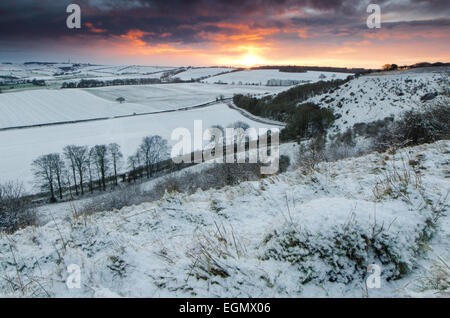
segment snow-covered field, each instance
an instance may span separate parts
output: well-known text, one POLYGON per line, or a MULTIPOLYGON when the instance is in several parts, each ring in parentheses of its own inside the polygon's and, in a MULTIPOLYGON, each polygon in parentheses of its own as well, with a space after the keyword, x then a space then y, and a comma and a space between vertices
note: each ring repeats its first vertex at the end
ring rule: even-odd
POLYGON ((421 109, 425 104, 420 100, 423 96, 429 93, 441 93, 445 86, 448 85, 448 75, 436 73, 398 73, 394 75, 378 75, 362 76, 351 81, 330 94, 317 95, 306 102, 314 102, 322 107, 328 107, 332 108, 336 116, 342 116, 335 123, 335 131, 343 131, 358 123, 367 123, 383 119, 387 117, 391 117, 395 118, 406 111, 414 109, 421 109))
POLYGON ((450 187, 448 172, 450 142, 445 141, 401 150, 395 155, 377 153, 336 162, 319 164, 315 171, 308 173, 298 169, 280 175, 219 190, 198 191, 191 195, 172 193, 158 201, 94 214, 85 218, 58 217, 41 227, 31 227, 0 238, 0 296, 122 297, 375 297, 444 296, 447 291, 436 290, 418 280, 430 274, 431 266, 438 257, 449 260, 449 216, 443 213, 434 230, 427 225, 432 213, 429 199, 434 207, 449 205, 445 196, 450 187), (410 173, 411 179, 401 194, 395 191, 383 193, 378 192, 384 180, 397 170, 410 173), (367 267, 372 263, 381 267, 381 288, 364 290, 367 267), (81 289, 68 289, 65 283, 69 275, 67 269, 73 263, 81 268, 81 289), (425 231, 436 232, 427 250, 417 250, 418 243, 425 231), (419 170, 407 164, 409 158, 419 161, 419 170), (386 281, 390 277, 400 274, 401 279, 386 281), (420 184, 413 181, 420 174, 420 184), (13 289, 21 283, 25 288, 13 289))
POLYGON ((120 116, 179 109, 211 102, 221 96, 229 98, 236 94, 264 95, 280 92, 283 88, 218 85, 212 85, 193 83, 187 84, 172 84, 104 87, 88 89, 66 89, 62 90, 42 89, 0 94, 0 128, 14 127, 32 125, 120 116), (115 100, 119 97, 125 98, 125 102, 121 104, 115 100))
POLYGON ((344 79, 353 74, 342 73, 322 72, 310 71, 303 73, 297 73, 281 72, 277 70, 245 70, 216 76, 203 80, 203 82, 210 83, 221 83, 243 85, 266 85, 269 80, 286 80, 308 82, 316 82, 321 80, 344 79), (321 75, 326 77, 321 79, 321 75))
POLYGON ((24 126, 72 121, 128 115, 135 113, 144 113, 157 111, 159 110, 148 105, 143 105, 132 103, 127 103, 121 104, 116 101, 110 101, 100 98, 81 89, 69 89, 67 90, 32 90, 19 92, 0 94, 0 128, 24 126))
POLYGON ((127 86, 103 87, 100 88, 86 89, 91 93, 105 99, 113 101, 119 97, 123 97, 129 102, 147 105, 160 110, 170 110, 197 105, 213 101, 218 97, 230 98, 237 94, 248 94, 261 96, 261 95, 278 93, 287 88, 280 87, 254 87, 234 85, 221 85, 194 83, 183 83, 179 84, 166 84, 127 86))
POLYGON ((236 94, 243 94, 262 95, 268 93, 272 94, 280 92, 283 88, 216 85, 212 85, 193 83, 187 84, 171 84, 109 87, 86 89, 68 89, 60 90, 48 89, 30 90, 0 94, 0 128, 14 127, 32 125, 120 116, 179 109, 198 105, 214 101, 221 96, 229 98, 236 94), (121 104, 115 100, 119 97, 125 98, 125 102, 121 104))
MULTIPOLYGON (((226 104, 219 104, 194 110, 113 119, 98 121, 42 127, 10 130, 0 132, 0 181, 13 180, 20 180, 24 182, 27 188, 31 191, 33 187, 33 177, 31 169, 31 162, 41 155, 56 152, 61 152, 64 147, 70 144, 93 146, 97 144, 118 143, 122 148, 123 153, 126 158, 135 152, 143 137, 154 135, 159 135, 170 141, 172 132, 175 128, 182 127, 189 129, 193 137, 194 120, 202 120, 204 130, 216 124, 225 127, 237 121, 247 122, 252 127, 258 128, 268 126, 248 119, 236 111, 231 109, 226 104)), ((174 141, 169 144, 177 143, 174 141)))
POLYGON ((218 74, 230 72, 234 70, 235 69, 229 68, 191 68, 174 76, 177 77, 184 81, 193 80, 210 77, 214 76, 218 74))
POLYGON ((22 79, 35 79, 52 80, 76 78, 96 78, 101 77, 124 78, 129 78, 130 75, 135 75, 135 77, 145 77, 144 75, 160 73, 157 77, 159 78, 163 72, 175 69, 174 67, 137 66, 109 66, 82 64, 66 63, 45 64, 39 63, 20 64, 16 63, 8 64, 2 63, 0 66, 0 76, 13 76, 22 79))

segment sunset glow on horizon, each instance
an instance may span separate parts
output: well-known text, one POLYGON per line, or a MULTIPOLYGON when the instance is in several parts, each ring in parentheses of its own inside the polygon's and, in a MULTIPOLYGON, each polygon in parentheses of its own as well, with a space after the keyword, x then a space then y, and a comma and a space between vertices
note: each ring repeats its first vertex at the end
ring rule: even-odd
POLYGON ((79 0, 82 16, 82 29, 70 30, 65 25, 66 14, 65 7, 72 2, 5 1, 0 4, 0 29, 9 31, 0 35, 0 62, 37 60, 48 61, 71 61, 110 64, 175 65, 210 66, 214 65, 248 67, 263 65, 303 65, 378 68, 387 63, 404 65, 422 62, 450 62, 450 5, 445 0, 427 1, 420 0, 390 1, 377 1, 382 10, 382 29, 369 29, 366 25, 368 1, 270 1, 256 0, 235 2, 231 1, 151 1, 79 0))

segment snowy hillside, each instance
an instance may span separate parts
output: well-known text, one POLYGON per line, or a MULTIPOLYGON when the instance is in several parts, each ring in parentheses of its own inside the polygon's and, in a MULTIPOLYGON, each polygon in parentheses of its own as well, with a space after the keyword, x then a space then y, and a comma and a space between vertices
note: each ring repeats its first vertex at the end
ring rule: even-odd
POLYGON ((449 217, 442 213, 448 206, 448 158, 450 143, 446 141, 401 150, 394 155, 377 153, 333 163, 323 163, 310 173, 300 169, 264 179, 218 190, 198 191, 191 195, 167 193, 163 200, 77 218, 58 218, 42 227, 29 227, 14 234, 0 237, 1 296, 30 296, 109 297, 113 296, 160 297, 318 297, 390 297, 431 295, 444 295, 418 280, 418 274, 425 278, 437 256, 448 259, 449 217), (367 276, 367 266, 374 263, 381 266, 382 274, 381 288, 364 290, 364 280, 367 276), (81 289, 68 289, 65 283, 68 276, 67 266, 77 264, 81 270, 81 289), (425 241, 432 247, 433 253, 420 248, 425 241), (428 243, 425 238, 436 231, 434 238, 428 243), (387 190, 390 180, 393 188, 387 190))
POLYGON ((445 74, 433 73, 429 72, 427 73, 403 73, 392 75, 376 75, 362 76, 349 82, 330 94, 325 94, 313 97, 307 102, 312 102, 324 107, 330 107, 339 118, 336 120, 334 132, 343 131, 358 123, 366 123, 381 120, 387 117, 391 117, 395 118, 402 113, 408 110, 423 108, 426 101, 421 99, 430 93, 430 100, 434 98, 433 94, 442 92, 445 82, 448 86, 448 78, 445 74))

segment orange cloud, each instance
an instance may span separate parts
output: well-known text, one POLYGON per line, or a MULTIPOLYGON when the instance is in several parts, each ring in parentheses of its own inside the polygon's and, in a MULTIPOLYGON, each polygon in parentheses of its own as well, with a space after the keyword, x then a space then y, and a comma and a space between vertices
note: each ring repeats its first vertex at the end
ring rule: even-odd
POLYGON ((94 25, 92 23, 88 22, 86 22, 85 25, 91 32, 96 33, 104 33, 108 31, 105 29, 98 28, 94 27, 94 25))
POLYGON ((143 37, 147 35, 153 34, 154 33, 146 32, 141 30, 135 29, 137 30, 131 30, 126 33, 127 34, 120 35, 120 37, 129 41, 133 44, 137 46, 145 46, 147 43, 141 39, 143 37))
POLYGON ((364 41, 348 41, 344 42, 344 45, 349 46, 367 46, 371 44, 371 42, 367 40, 362 40, 364 41))
POLYGON ((299 28, 298 30, 297 28, 297 33, 299 37, 304 39, 309 38, 311 37, 308 32, 308 29, 306 28, 299 28))
POLYGON ((203 31, 199 32, 200 37, 205 40, 216 42, 243 41, 259 41, 264 40, 267 36, 275 34, 280 32, 280 29, 276 28, 271 28, 253 27, 248 25, 240 24, 219 23, 215 24, 208 23, 207 25, 213 25, 221 29, 226 29, 234 31, 232 34, 228 34, 228 33, 224 31, 220 32, 209 32, 203 31))

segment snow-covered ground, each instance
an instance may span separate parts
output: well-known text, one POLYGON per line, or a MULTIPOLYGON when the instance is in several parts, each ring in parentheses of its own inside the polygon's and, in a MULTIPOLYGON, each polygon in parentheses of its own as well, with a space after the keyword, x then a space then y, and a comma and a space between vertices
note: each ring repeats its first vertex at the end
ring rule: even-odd
POLYGON ((448 85, 448 75, 445 73, 419 73, 406 72, 393 75, 376 75, 362 76, 349 82, 330 94, 318 95, 306 101, 315 103, 323 107, 329 107, 333 109, 336 116, 342 116, 335 121, 335 127, 334 131, 344 131, 349 128, 358 123, 369 123, 389 117, 397 118, 402 113, 409 110, 423 108, 424 104, 420 99, 425 95, 429 93, 437 93, 442 92, 444 84, 448 85))
POLYGON ((48 89, 29 90, 0 94, 0 128, 14 127, 32 125, 53 123, 129 115, 171 110, 194 106, 214 101, 219 97, 230 98, 235 94, 242 94, 261 95, 278 93, 284 89, 279 87, 261 87, 243 86, 213 85, 194 83, 187 84, 171 84, 105 87, 88 89, 66 89, 62 90, 48 89), (115 100, 119 97, 125 98, 125 102, 121 104, 115 100))
POLYGON ((308 71, 304 73, 299 73, 281 72, 278 70, 245 70, 216 76, 203 80, 203 82, 210 83, 221 83, 243 85, 266 85, 269 80, 286 80, 308 82, 316 82, 321 80, 344 79, 353 74, 341 73, 324 72, 308 71), (326 76, 321 79, 321 75, 326 76))
POLYGON ((105 87, 88 89, 86 90, 95 95, 113 101, 120 97, 124 97, 128 102, 146 105, 162 110, 171 110, 200 104, 210 102, 221 96, 225 98, 230 98, 237 94, 247 94, 260 96, 262 95, 279 93, 287 88, 280 87, 261 87, 240 85, 221 85, 194 83, 182 83, 178 84, 161 84, 149 85, 105 87))
POLYGON ((225 127, 237 121, 243 121, 255 128, 265 127, 271 128, 266 125, 249 119, 224 104, 219 104, 199 109, 169 113, 164 113, 80 123, 0 131, 0 181, 13 180, 20 180, 24 182, 27 188, 31 191, 33 187, 33 177, 31 167, 31 162, 41 155, 57 152, 61 152, 64 147, 70 144, 93 146, 97 144, 105 144, 115 142, 120 145, 125 158, 131 155, 135 152, 143 137, 153 135, 159 135, 168 140, 170 145, 175 144, 177 141, 170 141, 172 131, 180 126, 189 129, 193 138, 194 120, 202 120, 204 130, 214 125, 221 125, 225 127))
POLYGON ((0 239, 0 296, 125 297, 400 297, 443 296, 443 291, 432 290, 417 280, 426 276, 437 255, 446 260, 449 254, 449 216, 444 213, 438 221, 434 238, 428 243, 434 252, 416 249, 425 231, 427 235, 434 231, 428 226, 432 208, 448 207, 449 173, 449 140, 435 143, 401 150, 394 155, 374 153, 360 158, 352 158, 332 163, 320 163, 315 171, 307 173, 299 168, 280 175, 217 190, 198 191, 192 195, 169 193, 161 200, 124 208, 119 211, 107 211, 76 219, 72 217, 58 218, 41 227, 29 227, 11 235, 3 235, 0 239), (381 266, 381 287, 365 290, 366 266, 374 263, 381 266), (382 191, 386 180, 398 171, 411 177, 401 190, 382 191), (69 275, 67 269, 73 263, 81 268, 81 289, 68 289, 65 283, 69 275), (399 280, 385 280, 398 274, 403 271, 399 280), (409 159, 418 162, 411 166, 409 159))
POLYGON ((26 90, 33 90, 49 88, 60 88, 65 83, 78 83, 82 80, 110 81, 118 79, 160 79, 165 72, 179 69, 175 67, 145 66, 111 66, 67 63, 51 63, 47 64, 39 63, 30 63, 26 64, 16 63, 0 63, 0 83, 5 82, 9 84, 1 88, 5 91, 15 92, 26 90), (32 81, 34 80, 44 80, 47 86, 35 86, 29 83, 24 85, 23 81, 32 81), (16 84, 11 85, 11 81, 16 84))
POLYGON ((229 68, 216 68, 210 67, 212 68, 191 68, 183 72, 176 74, 175 77, 177 77, 185 81, 193 80, 211 77, 216 75, 218 74, 227 73, 232 71, 235 69, 229 68))
POLYGON ((13 76, 22 79, 36 79, 51 80, 77 78, 83 77, 84 78, 110 77, 117 78, 129 78, 126 76, 134 75, 139 78, 147 75, 159 73, 158 78, 162 75, 163 72, 175 69, 174 67, 137 66, 109 66, 82 64, 66 63, 45 64, 39 63, 31 63, 27 64, 17 63, 2 63, 0 66, 0 76, 13 76))
POLYGON ((121 104, 116 101, 111 101, 100 98, 81 89, 69 89, 67 90, 32 90, 19 92, 0 94, 0 128, 4 128, 73 121, 110 117, 143 113, 154 112, 159 110, 148 105, 143 105, 132 103, 125 103, 121 104))

